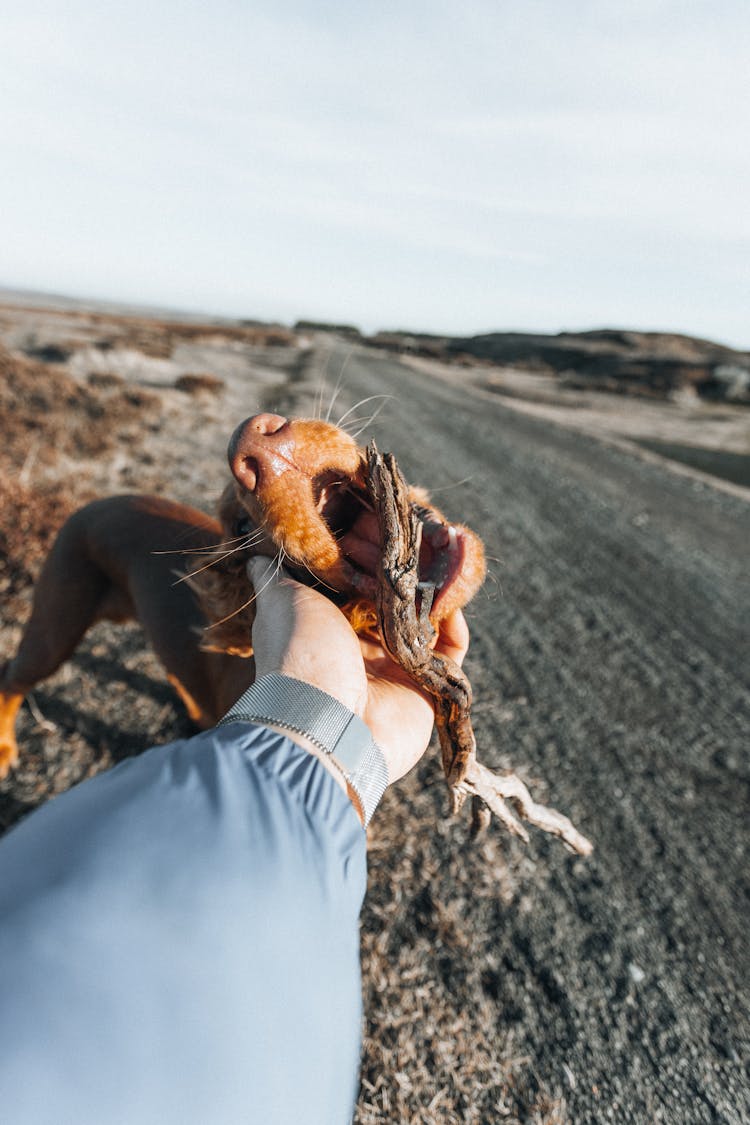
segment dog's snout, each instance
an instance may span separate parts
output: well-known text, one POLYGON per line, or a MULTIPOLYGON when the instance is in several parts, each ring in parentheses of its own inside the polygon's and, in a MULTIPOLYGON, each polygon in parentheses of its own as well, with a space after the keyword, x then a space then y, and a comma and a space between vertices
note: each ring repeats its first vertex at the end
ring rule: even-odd
POLYGON ((248 419, 244 425, 246 430, 249 429, 257 434, 268 436, 276 433, 288 424, 288 420, 281 415, 270 413, 260 413, 248 419))
POLYGON ((272 469, 274 457, 284 453, 289 423, 286 417, 272 413, 259 413, 245 420, 235 431, 229 443, 228 458, 233 475, 247 491, 254 492, 258 486, 261 474, 261 462, 266 473, 272 469))
POLYGON ((231 468, 236 478, 248 492, 254 492, 257 486, 259 469, 257 460, 251 456, 240 456, 232 461, 231 468))

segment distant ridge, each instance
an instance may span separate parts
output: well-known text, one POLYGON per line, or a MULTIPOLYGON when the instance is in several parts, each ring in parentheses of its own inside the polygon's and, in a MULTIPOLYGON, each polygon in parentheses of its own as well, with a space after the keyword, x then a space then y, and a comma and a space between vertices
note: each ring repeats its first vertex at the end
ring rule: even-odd
MULTIPOLYGON (((383 330, 368 336, 351 324, 298 319, 293 332, 328 332, 364 345, 463 365, 484 364, 507 366, 557 375, 565 386, 663 398, 685 391, 705 399, 750 405, 750 350, 740 350, 703 338, 677 333, 610 328, 551 334, 500 331, 460 337, 403 330, 383 330)), ((0 286, 0 304, 72 312, 88 312, 156 320, 168 319, 188 325, 211 325, 230 328, 277 327, 280 323, 244 318, 229 317, 164 307, 76 297, 0 286)))
POLYGON ((155 320, 167 319, 192 324, 212 324, 218 326, 265 326, 276 322, 224 316, 193 310, 178 309, 170 306, 150 305, 81 297, 0 286, 0 303, 14 306, 56 310, 67 312, 87 312, 155 320))
POLYGON ((468 337, 445 337, 394 332, 380 332, 366 341, 373 346, 460 364, 486 363, 554 374, 569 386, 656 397, 667 397, 679 391, 688 391, 704 398, 750 404, 750 353, 700 338, 674 333, 605 328, 575 333, 542 334, 498 332, 468 337))

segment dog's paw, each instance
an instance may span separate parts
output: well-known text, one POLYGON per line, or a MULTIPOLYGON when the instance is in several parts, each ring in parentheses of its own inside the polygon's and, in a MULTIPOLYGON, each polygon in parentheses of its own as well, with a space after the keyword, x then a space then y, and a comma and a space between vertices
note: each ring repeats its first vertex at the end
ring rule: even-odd
POLYGON ((3 780, 8 774, 12 767, 16 765, 19 757, 17 744, 14 737, 0 736, 0 780, 3 780))
POLYGON ((19 755, 15 734, 15 719, 23 698, 21 694, 0 691, 0 780, 6 777, 13 766, 17 763, 19 755))

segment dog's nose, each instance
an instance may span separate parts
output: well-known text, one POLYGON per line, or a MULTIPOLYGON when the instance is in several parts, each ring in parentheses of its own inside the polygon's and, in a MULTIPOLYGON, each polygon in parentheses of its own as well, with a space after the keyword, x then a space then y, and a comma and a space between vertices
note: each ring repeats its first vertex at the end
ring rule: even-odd
POLYGON ((235 431, 229 443, 228 456, 231 469, 238 482, 249 492, 254 492, 257 488, 260 470, 259 460, 267 461, 270 450, 275 447, 275 442, 265 446, 263 439, 279 434, 288 424, 288 420, 281 415, 270 413, 260 413, 245 420, 235 431))
POLYGON ((281 415, 270 413, 260 413, 248 419, 244 424, 244 429, 253 431, 258 434, 266 436, 275 434, 287 424, 287 419, 281 415))

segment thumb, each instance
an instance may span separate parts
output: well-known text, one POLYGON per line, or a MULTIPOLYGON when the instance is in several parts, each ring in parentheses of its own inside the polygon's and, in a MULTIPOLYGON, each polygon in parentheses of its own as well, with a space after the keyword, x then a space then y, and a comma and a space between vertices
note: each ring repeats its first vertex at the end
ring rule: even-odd
POLYGON ((451 659, 461 667, 469 646, 470 639, 468 626, 462 611, 458 609, 449 614, 440 624, 438 637, 434 647, 436 652, 451 659))
POLYGON ((255 590, 256 599, 260 597, 261 593, 271 585, 278 584, 282 576, 282 571, 276 560, 263 555, 249 557, 246 564, 246 573, 255 590))

